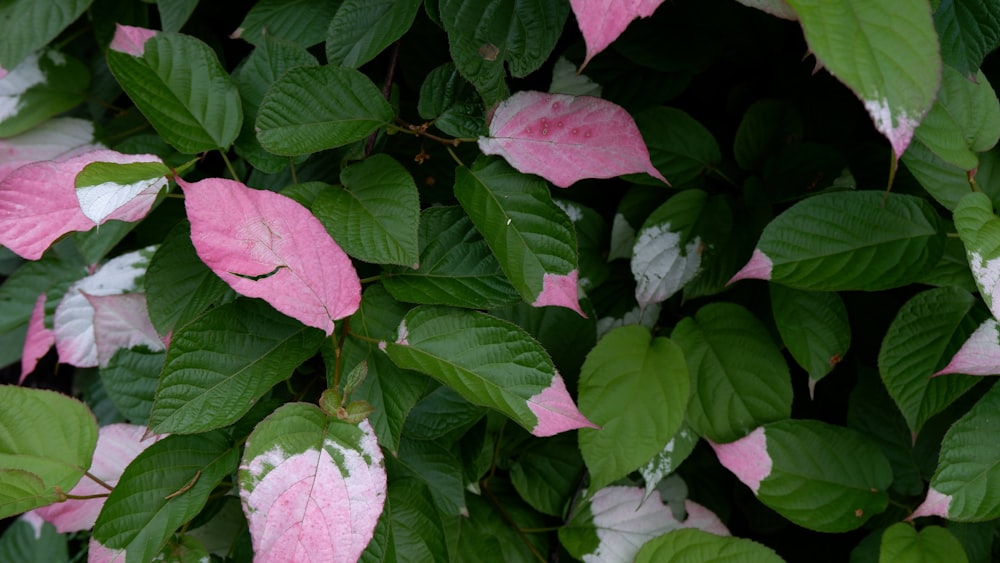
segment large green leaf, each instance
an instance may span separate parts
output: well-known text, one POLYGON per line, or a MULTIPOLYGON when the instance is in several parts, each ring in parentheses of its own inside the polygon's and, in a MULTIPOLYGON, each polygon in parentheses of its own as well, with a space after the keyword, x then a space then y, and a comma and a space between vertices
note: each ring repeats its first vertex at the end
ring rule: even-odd
MULTIPOLYGON (((666 107, 656 107, 643 112, 635 116, 635 120, 649 151, 651 161, 656 169, 663 175, 669 179, 674 187, 681 187, 700 179, 721 162, 722 156, 714 136, 700 123, 683 111, 666 107)), ((632 177, 635 181, 644 181, 648 176, 636 175, 632 177)), ((659 181, 649 179, 657 185, 663 185, 659 181)))
POLYGON ((910 196, 872 191, 823 193, 804 200, 785 211, 765 227, 751 261, 731 279, 765 279, 797 288, 829 291, 856 290, 872 291, 902 286, 914 282, 934 266, 942 255, 945 237, 938 214, 925 200, 910 196))
POLYGON ((691 386, 684 354, 679 346, 666 338, 654 338, 645 327, 633 325, 616 329, 605 335, 589 353, 581 371, 579 390, 580 406, 600 429, 582 429, 579 433, 579 446, 590 473, 591 489, 600 489, 643 465, 660 452, 681 427, 691 386), (648 414, 652 412, 658 413, 653 418, 648 414))
POLYGON ((934 15, 934 21, 941 43, 941 54, 945 63, 956 69, 967 78, 972 78, 986 55, 995 49, 1000 41, 1000 6, 989 0, 942 0, 937 5, 934 15))
POLYGON ((177 33, 159 33, 145 41, 140 57, 112 49, 107 54, 108 66, 121 86, 163 139, 181 153, 192 154, 218 149, 227 149, 236 138, 242 125, 243 115, 238 91, 212 49, 197 38, 177 33))
POLYGON ((501 159, 480 159, 471 169, 460 166, 456 174, 455 196, 489 245, 504 272, 525 301, 535 306, 557 305, 579 310, 576 284, 578 279, 576 238, 569 216, 552 201, 548 186, 544 180, 517 172, 501 159))
POLYGON ((401 367, 426 373, 457 391, 470 402, 497 409, 537 436, 547 436, 571 429, 593 426, 577 409, 565 388, 565 384, 548 355, 538 342, 517 326, 478 312, 429 306, 420 306, 410 311, 399 325, 396 341, 386 344, 386 350, 392 360, 401 367))
POLYGON ((850 345, 851 335, 846 309, 840 296, 835 293, 802 291, 775 284, 769 284, 773 316, 782 340, 798 364, 808 372, 810 395, 812 395, 815 384, 830 372, 843 359, 850 345))
POLYGON ((402 265, 418 268, 418 230, 420 218, 419 194, 413 179, 404 167, 387 155, 379 154, 347 167, 341 171, 342 187, 330 187, 320 192, 311 209, 341 247, 352 257, 373 263, 402 265))
POLYGON ((424 483, 429 489, 434 503, 442 514, 452 516, 468 514, 464 484, 462 460, 451 451, 436 441, 403 439, 400 443, 398 461, 403 471, 393 473, 413 477, 424 483))
POLYGON ((0 560, 22 563, 69 563, 69 559, 67 535, 58 533, 55 527, 46 521, 36 528, 36 524, 31 523, 25 518, 20 518, 12 522, 0 538, 0 560))
POLYGON ((447 548, 439 514, 432 501, 429 487, 418 479, 412 478, 397 478, 389 482, 385 510, 391 521, 391 542, 397 557, 401 559, 410 558, 415 561, 438 561, 447 560, 447 548))
POLYGON ((938 526, 927 526, 918 531, 910 524, 899 522, 886 529, 882 536, 879 557, 879 561, 906 563, 968 563, 968 559, 960 542, 948 529, 938 526))
POLYGON ((94 527, 93 537, 106 547, 126 550, 129 560, 149 561, 158 553, 179 527, 200 512, 217 485, 236 470, 239 452, 225 433, 219 432, 187 436, 169 436, 147 448, 128 466, 108 498, 94 527))
POLYGON ((941 411, 976 383, 976 379, 957 375, 929 378, 938 370, 945 366, 959 348, 987 316, 969 292, 953 287, 942 287, 923 292, 915 296, 902 307, 885 335, 879 354, 879 368, 883 382, 913 432, 919 432, 928 418, 941 411))
POLYGON ((3 92, 4 109, 0 114, 0 138, 10 137, 26 131, 54 116, 75 107, 85 99, 90 81, 90 72, 84 63, 59 51, 47 49, 29 55, 5 77, 3 92))
POLYGON ((90 466, 97 439, 97 422, 87 407, 81 402, 56 392, 11 386, 0 386, 0 402, 4 407, 0 412, 0 484, 0 517, 6 517, 50 504, 58 499, 58 491, 70 491, 90 466))
POLYGON ((297 156, 337 147, 362 139, 391 122, 395 112, 371 80, 356 70, 333 66, 293 68, 276 80, 261 103, 256 122, 258 140, 267 151, 278 155, 297 156))
POLYGON ((156 432, 172 432, 195 433, 225 426, 236 421, 251 408, 254 402, 273 386, 288 377, 295 368, 316 352, 324 338, 322 331, 310 328, 277 312, 261 301, 242 299, 219 307, 176 331, 171 341, 150 419, 150 428, 156 432))
POLYGON ((56 0, 41 2, 34 0, 11 0, 0 4, 0 22, 4 30, 4 39, 0 46, 0 70, 10 71, 31 53, 40 49, 46 45, 68 26, 83 14, 94 0, 56 0))
MULTIPOLYGON (((411 409, 417 402, 427 383, 427 379, 420 374, 399 368, 370 341, 350 337, 345 340, 341 354, 342 369, 350 369, 364 361, 368 365, 368 376, 351 395, 351 399, 362 399, 374 406, 376 410, 367 418, 373 427, 382 447, 394 454, 397 450, 404 422, 411 409)), ((407 307, 396 301, 380 286, 372 286, 365 290, 358 310, 350 319, 350 334, 370 339, 387 340, 392 338, 399 323, 407 311, 407 307)), ((328 376, 331 371, 328 365, 328 376)))
POLYGON ((860 98, 878 130, 888 138, 897 157, 905 151, 916 128, 931 107, 939 86, 942 66, 937 36, 926 0, 898 0, 888 4, 879 0, 845 0, 841 2, 829 2, 822 0, 786 0, 798 16, 811 52, 830 73, 848 86, 860 98))
POLYGON ((144 424, 148 422, 158 385, 158 380, 164 364, 165 351, 151 351, 143 346, 135 348, 122 348, 116 351, 107 364, 100 369, 100 379, 108 396, 118 411, 134 424, 144 424))
POLYGON ((487 412, 486 408, 469 402, 450 387, 441 385, 420 400, 407 417, 404 427, 404 435, 422 441, 442 440, 442 443, 449 443, 460 437, 481 419, 487 412))
POLYGON ((264 36, 273 36, 308 47, 323 42, 327 27, 343 0, 261 0, 255 4, 246 15, 239 27, 233 33, 234 38, 241 38, 253 44, 259 44, 264 41, 264 36))
POLYGON ((421 3, 419 0, 343 0, 327 29, 325 46, 328 64, 357 68, 369 61, 404 34, 411 26, 421 3))
POLYGON ((679 529, 655 538, 643 545, 635 559, 635 563, 702 563, 708 561, 739 561, 743 563, 783 563, 783 559, 771 549, 759 543, 743 538, 720 536, 696 529, 679 529))
POLYGON ((752 429, 764 423, 788 418, 791 414, 792 390, 788 367, 765 327, 748 311, 741 306, 729 303, 715 303, 702 307, 693 318, 685 318, 675 327, 671 337, 683 350, 690 371, 692 392, 687 411, 687 420, 698 434, 717 442, 727 442, 740 438, 752 429))
POLYGON ((492 106, 507 96, 505 63, 513 77, 523 77, 538 69, 549 56, 561 33, 570 8, 566 2, 540 2, 533 0, 439 0, 441 21, 448 35, 451 55, 458 69, 478 90, 487 106, 492 106))
MULTIPOLYGON (((518 325, 540 342, 552 358, 559 372, 566 378, 568 387, 573 390, 586 355, 593 347, 597 339, 596 321, 593 314, 585 318, 568 309, 551 307, 535 308, 521 301, 510 306, 489 311, 493 315, 518 325)), ((589 302, 584 301, 584 307, 589 313, 591 310, 589 302)))
POLYGON ((472 308, 491 308, 506 305, 520 300, 520 296, 507 279, 486 242, 460 207, 432 207, 422 211, 417 238, 420 246, 418 268, 388 268, 383 277, 383 286, 397 299, 411 303, 448 305, 472 308))
POLYGON ((176 32, 180 30, 188 20, 194 11, 200 0, 157 0, 157 10, 160 16, 163 31, 176 32))
POLYGON ((955 226, 966 250, 967 259, 983 299, 989 307, 995 318, 1000 318, 1000 299, 994 299, 1000 279, 1000 274, 996 273, 1000 265, 1000 219, 994 214, 993 205, 988 196, 981 192, 967 194, 961 199, 955 210, 954 216, 955 226))

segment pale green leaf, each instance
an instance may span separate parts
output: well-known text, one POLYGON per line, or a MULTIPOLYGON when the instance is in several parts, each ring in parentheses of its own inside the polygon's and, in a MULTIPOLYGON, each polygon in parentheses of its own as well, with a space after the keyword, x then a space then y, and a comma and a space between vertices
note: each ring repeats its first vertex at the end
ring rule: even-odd
POLYGON ((328 64, 356 68, 371 60, 405 33, 411 26, 421 3, 420 0, 344 0, 340 5, 327 30, 325 46, 328 64))
POLYGON ((322 42, 327 28, 342 0, 261 0, 255 4, 246 15, 239 27, 232 34, 232 38, 241 38, 255 45, 261 43, 266 35, 273 36, 308 47, 322 42))
POLYGON ((5 22, 3 40, 0 44, 0 68, 9 71, 19 64, 29 54, 44 47, 68 26, 83 14, 94 0, 54 0, 42 2, 35 0, 11 0, 0 4, 0 22, 5 22))
POLYGON ((968 563, 968 559, 960 542, 945 528, 938 526, 928 526, 917 531, 912 524, 899 522, 886 529, 882 536, 879 557, 879 563, 968 563))
POLYGON ((785 561, 771 549, 752 540, 734 537, 723 537, 696 529, 682 529, 673 531, 652 540, 643 545, 635 559, 635 563, 691 563, 739 561, 741 563, 781 563, 785 561))

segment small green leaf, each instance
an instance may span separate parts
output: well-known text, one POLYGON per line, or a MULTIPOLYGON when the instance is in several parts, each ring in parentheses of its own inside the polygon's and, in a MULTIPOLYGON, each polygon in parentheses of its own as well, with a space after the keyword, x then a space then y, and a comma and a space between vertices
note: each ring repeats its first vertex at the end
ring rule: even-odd
POLYGON ((639 471, 645 482, 645 494, 647 498, 657 490, 657 485, 665 478, 672 474, 693 451, 700 438, 687 424, 683 424, 678 432, 667 443, 662 450, 651 458, 639 471))
POLYGON ((851 334, 846 309, 839 295, 835 293, 802 291, 775 284, 769 284, 773 315, 781 338, 798 364, 809 373, 810 396, 816 383, 830 372, 846 356, 851 340, 851 334))
POLYGON ((419 479, 411 478, 396 478, 389 483, 385 510, 391 517, 391 543, 398 557, 412 557, 414 561, 440 561, 447 560, 447 551, 445 534, 441 524, 441 518, 433 503, 429 487, 419 479))
POLYGON ((784 563, 783 559, 771 549, 752 540, 734 537, 723 537, 696 529, 679 529, 653 539, 642 546, 635 558, 635 563, 700 563, 708 561, 739 561, 743 563, 784 563))
POLYGON ((421 3, 420 0, 344 0, 340 5, 327 30, 325 44, 328 64, 339 65, 350 68, 357 68, 371 60, 405 33, 411 26, 421 3))
POLYGON ((256 122, 257 136, 262 146, 271 153, 288 156, 302 155, 341 146, 363 139, 380 128, 392 122, 395 112, 371 80, 356 70, 333 66, 292 68, 276 80, 262 101, 256 122))
POLYGON ((179 31, 189 19, 197 6, 200 0, 157 0, 157 10, 159 14, 163 31, 174 32, 179 31))
MULTIPOLYGON (((26 131, 61 113, 78 105, 85 99, 90 81, 90 72, 84 63, 59 51, 48 49, 27 56, 15 67, 11 69, 5 78, 3 95, 4 107, 0 114, 0 138, 10 137, 26 131)), ((4 19, 0 12, 0 21, 10 21, 4 19)))
POLYGON ((461 519, 456 559, 460 561, 481 561, 485 558, 508 563, 538 563, 540 554, 549 553, 547 535, 536 531, 547 527, 547 520, 518 499, 515 492, 507 490, 498 479, 493 479, 490 497, 469 495, 469 517, 461 519), (502 512, 497 509, 497 505, 504 507, 502 512))
MULTIPOLYGON (((655 107, 636 115, 635 120, 649 151, 651 161, 656 169, 664 176, 669 179, 674 187, 681 187, 700 179, 710 170, 718 165, 722 159, 721 152, 713 135, 700 123, 681 110, 665 107, 655 107)), ((662 183, 641 175, 629 176, 633 181, 662 185, 662 183)))
POLYGON ((323 41, 327 27, 343 0, 261 0, 254 5, 247 14, 240 25, 232 34, 232 38, 241 38, 253 44, 258 45, 263 42, 265 36, 274 36, 309 48, 323 41))
POLYGON ((418 236, 420 250, 417 269, 400 267, 387 269, 382 281, 385 289, 397 299, 411 303, 448 305, 479 309, 503 306, 520 300, 520 296, 507 279, 486 242, 460 207, 432 207, 422 211, 418 236))
POLYGON ((404 439, 400 443, 398 460, 404 471, 393 473, 406 475, 417 479, 424 483, 429 489, 434 503, 442 514, 451 516, 468 514, 463 476, 462 460, 441 444, 434 441, 404 439))
POLYGON ((486 414, 487 410, 466 400, 453 389, 445 385, 440 385, 420 400, 414 407, 404 425, 404 434, 418 440, 424 441, 441 440, 447 444, 462 435, 486 414))
POLYGON ((137 56, 113 49, 107 51, 108 66, 124 90, 165 141, 182 153, 193 154, 216 149, 227 149, 233 142, 239 133, 243 117, 238 91, 212 49, 197 38, 177 33, 157 33, 146 41, 141 55, 137 56))
POLYGON ((986 55, 995 49, 1000 39, 1000 8, 992 2, 981 0, 949 0, 938 3, 934 14, 934 24, 938 31, 941 44, 941 53, 944 63, 953 67, 969 79, 973 77, 986 55))
POLYGON ((93 537, 107 547, 125 550, 141 561, 149 561, 158 553, 179 527, 199 513, 218 484, 236 470, 239 453, 225 433, 215 432, 188 436, 174 435, 157 442, 146 449, 127 467, 105 503, 93 531, 93 537))
POLYGON ((1000 266, 1000 219, 994 214, 993 205, 988 196, 981 192, 968 194, 959 201, 954 213, 955 226, 966 249, 967 258, 981 295, 996 319, 1000 317, 1000 299, 994 300, 994 294, 1000 281, 997 271, 1000 266))
POLYGON ((926 526, 918 532, 911 524, 899 522, 886 529, 882 536, 879 557, 879 562, 908 563, 968 563, 968 559, 960 542, 945 528, 938 526, 926 526))
POLYGON ((516 451, 516 461, 510 466, 510 476, 513 486, 527 503, 540 512, 558 517, 563 516, 565 507, 573 496, 585 471, 585 466, 574 436, 570 434, 563 434, 544 440, 534 440, 516 451))
POLYGON ((603 337, 588 355, 581 371, 579 387, 580 406, 600 429, 582 429, 579 433, 580 450, 590 472, 592 489, 600 489, 643 465, 660 452, 681 427, 691 386, 684 354, 678 345, 665 338, 654 338, 646 328, 634 325, 615 329, 603 337), (647 416, 649 412, 658 412, 656 417, 647 416))
POLYGON ((4 40, 0 45, 0 68, 9 71, 19 64, 25 57, 47 45, 68 26, 83 14, 94 0, 55 0, 44 2, 33 0, 12 0, 0 4, 0 22, 12 22, 4 28, 4 40))
POLYGON ((799 116, 792 104, 781 100, 765 99, 756 102, 748 108, 741 121, 734 140, 734 155, 741 168, 745 170, 761 170, 769 157, 777 153, 779 148, 786 144, 800 139, 803 135, 803 125, 799 116))
POLYGON ((322 191, 312 206, 312 211, 341 247, 353 257, 368 262, 418 267, 418 231, 420 216, 419 194, 413 179, 404 167, 387 155, 378 154, 343 169, 341 173, 343 188, 331 187, 322 191))
POLYGON ((149 419, 158 385, 159 376, 164 365, 165 351, 151 351, 144 347, 122 348, 116 351, 105 367, 100 368, 100 377, 104 388, 115 407, 134 424, 146 424, 149 419))
POLYGON ((484 117, 485 113, 482 100, 476 93, 474 89, 458 72, 453 63, 446 63, 430 72, 424 80, 419 94, 418 111, 421 117, 426 120, 433 120, 436 127, 447 134, 459 138, 476 138, 486 135, 488 131, 484 117))
POLYGON ((685 318, 675 327, 671 337, 683 350, 691 376, 691 397, 687 409, 687 420, 696 433, 717 442, 728 442, 743 437, 752 429, 768 422, 785 419, 791 415, 792 391, 790 376, 785 360, 762 324, 748 311, 739 305, 728 303, 714 303, 702 307, 693 318, 685 318))
POLYGON ((310 328, 277 312, 261 301, 241 299, 213 310, 176 331, 171 341, 150 419, 150 428, 157 433, 172 432, 195 433, 229 425, 248 412, 255 402, 274 385, 290 376, 295 368, 316 352, 324 338, 323 332, 310 328))

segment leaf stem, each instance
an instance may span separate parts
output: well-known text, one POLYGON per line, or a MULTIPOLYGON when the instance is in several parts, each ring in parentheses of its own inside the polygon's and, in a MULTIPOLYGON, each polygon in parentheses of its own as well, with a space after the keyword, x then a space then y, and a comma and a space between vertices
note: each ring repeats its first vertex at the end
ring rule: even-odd
POLYGON ((375 275, 377 276, 372 276, 364 278, 359 279, 359 281, 362 285, 375 282, 380 280, 382 276, 380 275, 375 275))
POLYGON ((289 157, 289 162, 290 172, 293 184, 298 184, 297 172, 294 161, 294 157, 289 157))
POLYGON ((891 159, 888 182, 882 203, 884 207, 886 202, 891 191, 898 166, 898 160, 897 156, 893 150, 891 150, 891 159))
POLYGON ((975 169, 967 171, 967 176, 968 182, 973 192, 978 192, 980 191, 977 184, 975 180, 976 170, 975 169))
MULTIPOLYGON (((390 57, 385 79, 382 88, 382 95, 387 101, 390 99, 393 80, 398 61, 401 41, 397 39, 393 44, 390 53, 390 57)), ((365 152, 366 157, 370 155, 374 148, 374 145, 379 131, 375 130, 369 137, 366 143, 365 152)))
POLYGON ((347 335, 350 331, 350 317, 347 317, 344 321, 339 338, 335 348, 335 363, 334 378, 332 388, 336 390, 339 389, 339 382, 342 366, 342 351, 347 335))
POLYGON ((239 176, 236 172, 225 151, 218 149, 232 177, 232 179, 238 182, 241 182, 239 176))
POLYGON ((718 167, 710 167, 710 172, 715 174, 721 179, 731 186, 735 188, 739 188, 739 185, 732 179, 727 175, 718 167))
POLYGON ((177 497, 191 489, 196 484, 202 473, 202 470, 197 470, 194 476, 183 486, 178 490, 166 496, 164 500, 169 500, 177 497))
POLYGON ((64 493, 61 495, 63 498, 63 500, 87 500, 101 498, 106 498, 110 496, 110 493, 100 493, 89 495, 73 495, 64 493))
POLYGON ((101 479, 94 475, 88 471, 84 471, 84 475, 92 480, 102 487, 109 491, 113 491, 114 487, 113 487, 101 479))
POLYGON ((378 344, 382 342, 378 339, 356 333, 352 332, 351 331, 350 336, 359 340, 373 344, 378 344))

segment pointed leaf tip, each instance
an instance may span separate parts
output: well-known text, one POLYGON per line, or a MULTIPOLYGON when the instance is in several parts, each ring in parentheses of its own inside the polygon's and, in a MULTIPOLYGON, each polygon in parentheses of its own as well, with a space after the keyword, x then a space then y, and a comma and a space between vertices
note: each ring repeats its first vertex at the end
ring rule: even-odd
POLYGON ((749 487, 757 495, 761 482, 771 474, 773 462, 767 450, 767 444, 764 427, 759 427, 743 438, 727 444, 719 444, 709 441, 717 456, 721 465, 730 470, 738 479, 749 487))
POLYGON ((532 305, 533 307, 554 306, 561 306, 575 311, 582 317, 587 318, 579 305, 578 290, 578 270, 573 270, 569 274, 563 275, 548 273, 543 274, 543 288, 532 305))
POLYGON ((539 437, 548 437, 566 431, 585 427, 599 429, 599 427, 587 419, 579 410, 567 390, 563 379, 558 373, 553 377, 551 385, 529 399, 528 406, 538 419, 536 426, 531 430, 532 434, 539 437))
POLYGON ((485 154, 500 155, 520 172, 537 174, 563 189, 584 178, 610 178, 631 173, 646 173, 667 183, 661 173, 652 165, 647 147, 632 117, 620 106, 599 98, 527 91, 522 91, 501 102, 494 112, 489 129, 490 137, 480 137, 478 144, 485 154))
POLYGON ((771 259, 758 248, 753 251, 752 257, 749 262, 741 269, 727 282, 727 286, 744 279, 753 279, 770 280, 773 266, 771 259))
POLYGON ((962 374, 980 376, 996 375, 1000 373, 1000 327, 995 319, 987 319, 973 332, 946 366, 930 377, 951 374, 962 374))
POLYGON ((149 39, 158 34, 157 30, 119 24, 116 24, 116 32, 109 47, 112 50, 127 54, 136 57, 142 57, 144 53, 144 45, 149 39))
POLYGON ((949 510, 952 499, 952 496, 943 494, 931 487, 928 490, 925 500, 905 520, 910 521, 918 517, 931 516, 939 516, 944 518, 948 518, 949 510))
POLYGON ((584 38, 586 46, 586 57, 581 67, 581 71, 596 54, 600 53, 619 37, 633 20, 650 16, 664 0, 635 0, 624 2, 617 0, 571 0, 570 4, 577 19, 579 28, 584 38))

